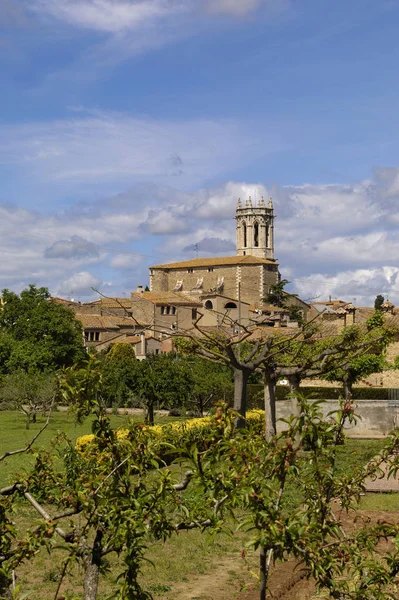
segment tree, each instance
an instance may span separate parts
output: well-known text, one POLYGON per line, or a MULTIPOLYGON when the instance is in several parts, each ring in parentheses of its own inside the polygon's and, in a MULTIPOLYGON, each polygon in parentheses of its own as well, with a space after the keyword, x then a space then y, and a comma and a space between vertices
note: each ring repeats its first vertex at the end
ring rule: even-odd
POLYGON ((377 295, 375 299, 374 306, 375 310, 380 310, 382 305, 383 305, 385 299, 383 298, 385 297, 380 294, 378 295, 377 295))
POLYGON ((287 279, 282 279, 276 284, 271 286, 268 294, 265 299, 265 301, 275 306, 285 308, 285 298, 287 294, 284 289, 286 285, 290 283, 287 279))
POLYGON ((73 364, 84 356, 83 332, 81 325, 75 318, 73 311, 55 302, 51 299, 47 288, 40 288, 30 285, 28 289, 23 290, 20 295, 6 289, 2 291, 2 305, 0 311, 0 357, 1 361, 0 368, 3 372, 10 372, 20 369, 27 371, 32 370, 39 371, 52 370, 73 364))
POLYGON ((119 406, 123 406, 130 403, 134 394, 137 389, 137 383, 138 371, 140 367, 133 348, 131 344, 125 343, 119 343, 114 345, 106 355, 102 365, 102 383, 101 392, 107 406, 115 405, 119 406))
POLYGON ((187 367, 193 380, 190 390, 190 395, 187 404, 187 408, 193 408, 198 411, 202 417, 205 410, 209 409, 215 401, 222 400, 231 393, 233 387, 232 374, 230 368, 215 364, 195 356, 187 359, 187 367))
POLYGON ((154 414, 155 406, 184 407, 189 397, 193 381, 189 371, 184 364, 180 364, 175 355, 171 354, 150 355, 147 359, 139 362, 136 392, 143 402, 146 410, 146 421, 150 424, 154 424, 154 414))
POLYGON ((31 420, 36 423, 36 412, 47 413, 54 402, 57 392, 57 381, 54 375, 46 373, 27 373, 23 371, 16 371, 6 376, 0 391, 0 398, 9 408, 22 411, 26 416, 26 429, 29 429, 31 420))
POLYGON ((388 345, 393 337, 394 331, 388 328, 384 328, 384 318, 380 311, 376 311, 372 317, 368 319, 364 335, 364 339, 368 345, 366 351, 359 354, 349 355, 347 360, 326 372, 325 379, 329 381, 341 381, 343 385, 344 399, 351 399, 353 385, 361 379, 374 373, 378 373, 383 371, 385 367, 385 352, 388 345), (375 335, 376 331, 381 333, 379 334, 375 335))

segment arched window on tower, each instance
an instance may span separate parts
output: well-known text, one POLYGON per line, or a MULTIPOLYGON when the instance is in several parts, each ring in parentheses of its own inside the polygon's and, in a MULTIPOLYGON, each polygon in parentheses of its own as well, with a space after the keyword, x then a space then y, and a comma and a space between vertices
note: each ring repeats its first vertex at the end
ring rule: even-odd
POLYGON ((266 237, 266 248, 270 247, 269 246, 269 225, 266 225, 265 229, 266 237))
POLYGON ((254 224, 254 247, 259 247, 259 224, 260 223, 256 222, 254 224))
POLYGON ((245 221, 243 224, 243 246, 246 247, 247 247, 247 227, 245 221))

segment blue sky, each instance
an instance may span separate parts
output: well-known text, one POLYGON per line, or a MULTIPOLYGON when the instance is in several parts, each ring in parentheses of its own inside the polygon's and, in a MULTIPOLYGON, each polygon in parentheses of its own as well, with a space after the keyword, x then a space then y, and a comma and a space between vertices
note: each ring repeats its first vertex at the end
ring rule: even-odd
POLYGON ((234 253, 234 212, 238 196, 273 197, 276 208, 276 253, 283 275, 291 280, 291 289, 306 298, 332 295, 367 305, 379 292, 399 303, 399 130, 398 126, 399 0, 109 0, 0 0, 0 181, 0 286, 19 290, 31 282, 48 286, 53 293, 84 300, 92 297, 92 285, 108 295, 128 293, 147 280, 148 265, 196 256, 189 248, 198 242, 201 256, 234 253))

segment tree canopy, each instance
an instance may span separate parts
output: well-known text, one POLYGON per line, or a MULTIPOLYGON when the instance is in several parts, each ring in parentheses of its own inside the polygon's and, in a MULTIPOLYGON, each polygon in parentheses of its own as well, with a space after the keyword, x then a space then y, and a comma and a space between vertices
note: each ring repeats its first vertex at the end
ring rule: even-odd
POLYGON ((0 372, 5 373, 21 369, 25 371, 39 371, 54 370, 74 363, 85 356, 82 326, 76 319, 72 310, 55 302, 51 298, 47 288, 31 285, 19 295, 7 289, 2 290, 2 305, 0 311, 0 372))

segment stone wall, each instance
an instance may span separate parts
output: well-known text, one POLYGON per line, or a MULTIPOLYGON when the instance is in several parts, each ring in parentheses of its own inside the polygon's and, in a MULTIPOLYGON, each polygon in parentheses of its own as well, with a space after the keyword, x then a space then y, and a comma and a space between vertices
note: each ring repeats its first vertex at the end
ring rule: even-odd
POLYGON ((271 285, 277 284, 278 278, 278 266, 273 264, 267 265, 224 265, 209 267, 198 267, 191 269, 154 269, 151 278, 151 290, 155 292, 173 291, 178 281, 183 281, 181 292, 191 295, 199 279, 203 279, 201 291, 208 292, 216 287, 223 277, 223 289, 219 291, 228 297, 237 298, 238 294, 238 281, 241 280, 241 299, 251 304, 259 303, 262 297, 266 296, 271 285))
MULTIPOLYGON (((347 437, 371 438, 387 436, 395 428, 399 426, 399 407, 391 406, 387 400, 357 400, 355 412, 360 417, 356 424, 348 425, 345 429, 347 437)), ((292 413, 291 400, 277 401, 277 419, 288 418, 292 413)), ((338 409, 338 404, 336 400, 326 400, 321 406, 324 416, 329 412, 338 409)), ((285 423, 280 422, 278 425, 278 431, 282 430, 286 427, 285 423)))

